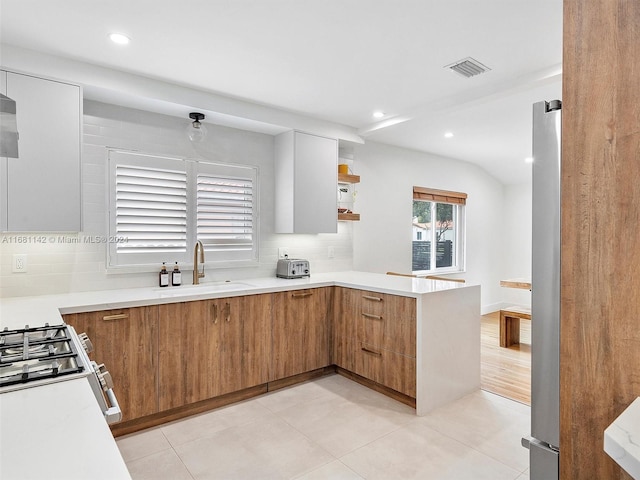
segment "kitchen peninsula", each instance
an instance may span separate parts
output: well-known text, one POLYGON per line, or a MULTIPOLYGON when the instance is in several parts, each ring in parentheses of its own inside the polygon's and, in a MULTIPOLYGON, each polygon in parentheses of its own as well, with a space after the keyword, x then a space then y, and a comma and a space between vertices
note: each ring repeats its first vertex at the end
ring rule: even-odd
MULTIPOLYGON (((271 278, 264 278, 169 288, 144 288, 3 299, 0 305, 0 326, 14 328, 26 325, 55 324, 76 314, 137 307, 164 306, 215 299, 231 299, 242 297, 266 296, 271 299, 305 296, 322 290, 326 294, 316 298, 331 299, 331 305, 315 306, 324 312, 332 324, 325 326, 327 350, 324 361, 328 367, 336 365, 349 374, 349 368, 336 363, 337 323, 350 317, 340 309, 336 299, 355 294, 376 305, 395 299, 408 301, 397 318, 407 319, 406 312, 414 316, 410 334, 415 346, 415 382, 406 392, 415 392, 416 414, 422 415, 479 388, 480 378, 480 286, 444 281, 390 276, 360 272, 338 272, 340 273, 315 274, 310 278, 290 280, 271 278), (333 293, 342 290, 342 296, 333 293), (288 297, 275 297, 286 293, 288 297)), ((372 323, 357 328, 366 331, 381 330, 382 341, 379 349, 364 343, 357 345, 358 353, 362 352, 366 362, 375 361, 388 351, 403 363, 396 363, 402 369, 412 357, 411 352, 395 353, 400 349, 384 340, 388 328, 380 323, 388 312, 384 308, 373 313, 362 312, 361 316, 372 323)), ((3 434, 16 424, 16 418, 23 418, 16 403, 11 409, 3 408, 0 414, 3 434)), ((72 399, 67 402, 60 401, 66 410, 61 417, 73 420, 79 415, 72 399)), ((3 448, 2 459, 3 471, 21 460, 6 456, 3 448)), ((58 395, 65 396, 66 382, 57 383, 58 395)), ((31 395, 37 396, 36 388, 21 391, 20 396, 31 390, 31 395)), ((218 313, 213 303, 211 312, 218 313)), ((95 435, 106 436, 104 430, 95 435)), ((373 369, 374 382, 378 379, 373 369)), ((61 423, 59 432, 66 428, 61 423)), ((53 455, 56 449, 54 444, 51 449, 53 455)), ((274 306, 273 312, 282 311, 274 306)), ((228 312, 224 321, 229 322, 228 312)), ((295 328, 289 328, 293 336, 295 328)))

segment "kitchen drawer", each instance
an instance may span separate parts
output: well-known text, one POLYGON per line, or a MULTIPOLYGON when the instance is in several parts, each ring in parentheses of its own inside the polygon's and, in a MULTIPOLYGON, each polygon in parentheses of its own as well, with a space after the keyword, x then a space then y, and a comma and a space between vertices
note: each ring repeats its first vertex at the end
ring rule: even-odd
POLYGON ((355 355, 355 368, 354 372, 373 381, 414 398, 416 397, 416 362, 415 357, 411 357, 394 352, 365 343, 357 342, 355 355))
POLYGON ((362 291, 360 295, 360 315, 358 319, 358 339, 366 343, 401 354, 415 357, 416 353, 416 301, 412 298, 362 291))

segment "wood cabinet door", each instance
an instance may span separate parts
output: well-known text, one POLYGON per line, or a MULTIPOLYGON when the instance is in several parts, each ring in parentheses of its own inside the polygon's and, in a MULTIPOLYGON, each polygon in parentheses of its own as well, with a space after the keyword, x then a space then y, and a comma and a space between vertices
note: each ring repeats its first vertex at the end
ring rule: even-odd
POLYGON ((356 344, 357 338, 359 303, 361 295, 361 291, 347 288, 335 287, 334 296, 333 332, 332 359, 333 363, 342 368, 359 374, 363 370, 356 365, 356 361, 359 357, 356 354, 358 347, 356 344))
POLYGON ((271 337, 270 326, 270 295, 256 295, 160 305, 159 351, 160 409, 165 410, 178 407, 268 382, 271 337))
POLYGON ((212 384, 211 397, 221 395, 242 389, 243 330, 243 314, 241 306, 243 301, 243 297, 212 300, 214 312, 216 308, 219 321, 213 325, 217 327, 217 350, 213 352, 215 356, 207 366, 203 365, 203 369, 215 372, 216 374, 209 378, 218 379, 212 384))
POLYGON ((299 290, 274 294, 273 317, 273 325, 272 329, 273 343, 271 380, 283 378, 330 365, 330 330, 332 301, 331 296, 331 287, 323 288, 299 290))
POLYGON ((222 324, 225 320, 217 299, 191 302, 174 303, 159 306, 159 407, 161 411, 166 410, 213 397, 220 382, 218 364, 221 348, 221 332, 222 324))
POLYGON ((269 382, 270 371, 272 338, 271 332, 272 294, 263 295, 249 295, 232 299, 232 311, 237 313, 242 322, 242 365, 240 379, 240 388, 247 388, 269 382))
POLYGON ((103 363, 110 373, 114 383, 114 390, 121 408, 123 416, 122 420, 127 421, 158 412, 157 368, 158 364, 158 306, 144 307, 64 315, 65 322, 73 326, 78 333, 86 332, 94 347, 94 351, 88 355, 98 363, 103 363))

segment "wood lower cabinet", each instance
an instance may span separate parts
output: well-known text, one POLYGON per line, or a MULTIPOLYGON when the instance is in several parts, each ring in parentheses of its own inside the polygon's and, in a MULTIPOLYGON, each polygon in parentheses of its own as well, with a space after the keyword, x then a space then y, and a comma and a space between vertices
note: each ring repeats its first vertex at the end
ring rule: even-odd
POLYGON ((123 422, 158 412, 158 387, 157 383, 158 359, 157 341, 158 325, 158 306, 144 307, 63 315, 64 321, 74 327, 78 333, 86 332, 94 346, 94 351, 88 355, 91 359, 104 364, 111 375, 114 383, 114 389, 123 414, 123 422))
POLYGON ((335 297, 333 352, 333 362, 340 367, 380 384, 414 398, 416 397, 416 300, 412 298, 346 288, 336 288, 335 297))
POLYGON ((336 287, 334 293, 334 311, 332 359, 334 364, 345 369, 362 375, 363 371, 363 366, 356 363, 357 356, 355 352, 357 351, 359 302, 362 294, 361 291, 353 289, 336 287))
POLYGON ((356 365, 361 367, 355 372, 380 384, 414 398, 416 397, 416 358, 404 355, 373 345, 362 342, 356 342, 357 349, 355 353, 356 359, 356 365))
POLYGON ((330 339, 332 308, 332 287, 275 293, 273 297, 273 312, 272 335, 273 347, 270 380, 275 380, 310 371, 331 365, 330 339))
POLYGON ((384 349, 412 357, 416 357, 416 299, 372 292, 357 291, 359 295, 359 304, 358 331, 359 339, 366 343, 379 346, 384 349))
POLYGON ((123 422, 139 420, 119 427, 126 433, 186 414, 203 406, 193 404, 254 387, 266 387, 268 383, 323 368, 333 364, 410 397, 416 397, 415 325, 416 299, 346 288, 322 287, 294 291, 175 303, 144 307, 65 315, 64 320, 79 332, 86 332, 96 348, 90 357, 105 365, 113 377, 116 393, 123 411, 123 422))
POLYGON ((228 324, 224 333, 230 333, 236 324, 225 321, 225 304, 217 300, 198 301, 159 305, 159 404, 162 411, 214 397, 217 391, 223 391, 221 375, 220 358, 222 354, 223 325, 228 324))
POLYGON ((232 299, 237 303, 232 303, 232 311, 237 311, 243 324, 242 335, 242 341, 241 388, 247 388, 267 383, 269 381, 272 350, 272 298, 271 294, 240 297, 232 299))
POLYGON ((161 411, 197 402, 267 382, 269 373, 270 345, 270 295, 247 296, 159 305, 159 406, 161 411))

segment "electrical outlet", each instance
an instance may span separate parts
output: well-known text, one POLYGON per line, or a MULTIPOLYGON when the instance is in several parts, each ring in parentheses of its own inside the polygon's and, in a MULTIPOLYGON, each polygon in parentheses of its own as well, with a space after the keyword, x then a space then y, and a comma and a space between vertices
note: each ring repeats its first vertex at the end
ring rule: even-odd
POLYGON ((23 273, 27 272, 27 254, 13 254, 13 263, 12 272, 17 273, 23 273))
POLYGON ((279 247, 278 250, 278 259, 284 259, 285 257, 289 257, 289 247, 279 247))
POLYGON ((328 258, 331 259, 335 257, 335 247, 331 246, 329 246, 328 249, 328 258))

